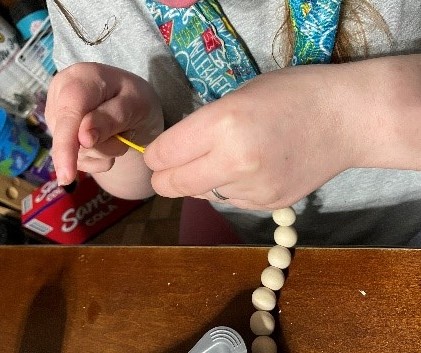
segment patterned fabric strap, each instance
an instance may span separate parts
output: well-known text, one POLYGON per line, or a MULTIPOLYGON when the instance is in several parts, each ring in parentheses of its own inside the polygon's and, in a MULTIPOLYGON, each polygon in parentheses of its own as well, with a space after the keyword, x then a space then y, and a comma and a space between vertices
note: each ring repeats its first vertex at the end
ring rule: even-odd
POLYGON ((223 12, 217 0, 201 0, 187 8, 172 8, 153 0, 145 0, 147 6, 162 35, 193 87, 205 103, 213 101, 221 97, 225 94, 236 89, 243 83, 256 76, 259 72, 257 67, 223 12))
POLYGON ((330 63, 335 40, 339 19, 341 0, 289 0, 289 8, 295 36, 294 52, 292 61, 292 65, 296 65, 316 63, 330 63))

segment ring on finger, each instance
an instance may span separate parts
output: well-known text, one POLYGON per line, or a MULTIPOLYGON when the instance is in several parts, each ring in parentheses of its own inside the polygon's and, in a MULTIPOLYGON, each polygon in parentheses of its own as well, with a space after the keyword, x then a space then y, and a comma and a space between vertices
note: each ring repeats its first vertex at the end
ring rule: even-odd
POLYGON ((211 190, 215 197, 216 197, 221 200, 228 200, 229 198, 222 195, 218 192, 216 188, 214 188, 211 190))

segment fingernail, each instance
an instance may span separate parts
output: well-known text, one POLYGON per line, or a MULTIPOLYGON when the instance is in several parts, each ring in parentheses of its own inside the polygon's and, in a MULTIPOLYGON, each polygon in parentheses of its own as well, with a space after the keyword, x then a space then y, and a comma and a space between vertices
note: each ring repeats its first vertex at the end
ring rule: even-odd
POLYGON ((67 185, 69 184, 67 176, 63 171, 56 171, 56 177, 58 186, 62 186, 67 185))
POLYGON ((67 185, 63 185, 63 187, 67 194, 68 193, 73 193, 75 190, 77 186, 77 182, 75 179, 74 181, 67 185))

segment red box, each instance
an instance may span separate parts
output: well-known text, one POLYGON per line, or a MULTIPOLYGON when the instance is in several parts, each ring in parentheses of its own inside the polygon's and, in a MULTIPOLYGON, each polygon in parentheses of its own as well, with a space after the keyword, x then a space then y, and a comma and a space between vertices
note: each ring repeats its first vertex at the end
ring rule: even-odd
POLYGON ((59 187, 55 178, 36 189, 29 195, 22 200, 22 223, 24 227, 54 242, 62 244, 81 244, 116 222, 143 202, 145 200, 126 200, 114 197, 102 189, 93 178, 81 172, 74 192, 67 193, 63 188, 59 187))

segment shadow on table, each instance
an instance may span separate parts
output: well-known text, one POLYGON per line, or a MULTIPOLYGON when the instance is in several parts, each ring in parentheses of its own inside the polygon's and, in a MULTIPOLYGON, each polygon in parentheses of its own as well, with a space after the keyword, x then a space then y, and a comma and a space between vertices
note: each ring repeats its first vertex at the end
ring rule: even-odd
POLYGON ((67 312, 64 292, 62 286, 62 277, 61 275, 47 283, 36 293, 29 309, 26 321, 24 324, 21 342, 17 352, 20 353, 58 353, 62 351, 65 331, 67 312))
MULTIPOLYGON (((164 353, 172 353, 189 352, 205 333, 211 329, 218 326, 227 326, 237 331, 245 341, 248 351, 251 352, 251 345, 255 335, 251 332, 249 324, 250 320, 250 317, 255 310, 251 303, 251 298, 253 290, 245 291, 237 295, 213 321, 209 322, 203 327, 201 327, 201 323, 198 322, 198 332, 193 335, 188 339, 182 342, 168 350, 164 353)), ((288 348, 280 326, 279 313, 279 308, 277 306, 271 313, 274 315, 276 324, 275 333, 273 336, 278 346, 278 352, 287 353, 291 352, 288 348)), ((203 322, 205 322, 207 318, 203 317, 203 322)))

